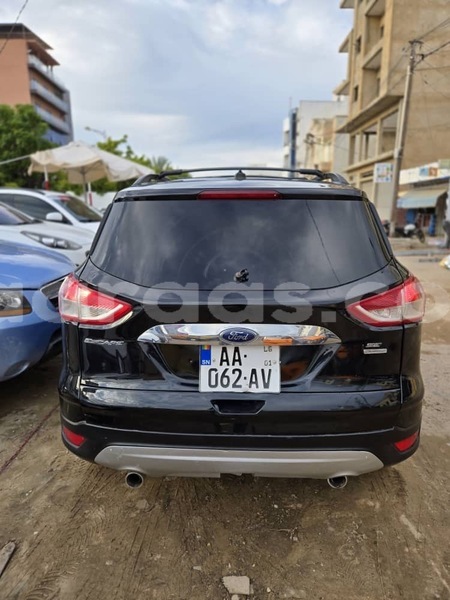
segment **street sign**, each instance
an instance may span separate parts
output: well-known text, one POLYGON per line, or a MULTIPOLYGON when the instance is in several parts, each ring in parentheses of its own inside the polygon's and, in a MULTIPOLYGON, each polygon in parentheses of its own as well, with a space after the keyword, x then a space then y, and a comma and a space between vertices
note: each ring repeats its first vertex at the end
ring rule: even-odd
POLYGON ((393 179, 393 163, 375 163, 374 168, 374 183, 391 183, 393 179))

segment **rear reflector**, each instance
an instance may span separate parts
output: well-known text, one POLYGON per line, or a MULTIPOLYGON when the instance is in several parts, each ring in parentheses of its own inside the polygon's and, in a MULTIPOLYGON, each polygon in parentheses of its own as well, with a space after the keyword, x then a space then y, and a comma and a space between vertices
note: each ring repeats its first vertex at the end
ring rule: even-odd
POLYGON ((387 327, 419 322, 423 319, 425 307, 425 293, 420 283, 415 277, 411 276, 402 284, 382 293, 370 297, 347 306, 348 313, 356 319, 367 324, 379 327, 387 327))
POLYGON ((419 434, 419 432, 415 432, 414 434, 404 439, 394 443, 395 448, 400 452, 403 452, 408 450, 414 445, 418 438, 419 434))
POLYGON ((74 275, 69 275, 64 281, 59 292, 59 309, 61 317, 63 321, 87 326, 87 325, 105 328, 111 327, 115 325, 132 311, 132 306, 126 302, 84 286, 74 275))
POLYGON ((282 196, 279 192, 272 190, 211 190, 198 193, 198 199, 205 200, 209 199, 226 200, 273 200, 282 198, 282 196))
POLYGON ((83 436, 72 431, 65 426, 62 426, 62 432, 65 439, 71 444, 76 447, 80 447, 86 440, 86 439, 88 439, 83 436))

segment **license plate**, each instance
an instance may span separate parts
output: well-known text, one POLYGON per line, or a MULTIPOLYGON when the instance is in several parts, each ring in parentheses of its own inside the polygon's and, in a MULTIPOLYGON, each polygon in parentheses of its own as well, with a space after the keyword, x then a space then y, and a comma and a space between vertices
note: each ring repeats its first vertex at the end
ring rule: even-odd
POLYGON ((279 358, 280 350, 278 346, 201 346, 200 351, 200 392, 275 393, 280 393, 280 362, 279 358))

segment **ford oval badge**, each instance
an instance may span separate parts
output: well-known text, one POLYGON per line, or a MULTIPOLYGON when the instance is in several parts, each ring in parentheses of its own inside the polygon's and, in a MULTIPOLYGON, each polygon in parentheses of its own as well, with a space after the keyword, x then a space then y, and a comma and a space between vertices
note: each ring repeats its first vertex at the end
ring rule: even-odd
POLYGON ((248 343, 256 339, 258 335, 255 331, 250 329, 238 327, 234 327, 222 331, 219 336, 221 340, 226 343, 233 344, 243 344, 248 343))

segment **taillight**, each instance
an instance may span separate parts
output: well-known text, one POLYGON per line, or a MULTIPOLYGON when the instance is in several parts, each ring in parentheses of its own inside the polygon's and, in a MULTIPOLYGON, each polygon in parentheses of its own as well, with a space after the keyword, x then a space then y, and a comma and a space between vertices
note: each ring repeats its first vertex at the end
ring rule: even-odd
POLYGON ((209 200, 213 199, 220 200, 273 200, 282 198, 282 196, 279 192, 272 190, 206 190, 208 191, 203 191, 198 194, 198 199, 204 200, 208 199, 209 200))
POLYGON ((404 452, 408 450, 413 447, 417 440, 419 435, 418 431, 412 435, 408 437, 398 441, 394 443, 395 448, 400 452, 404 452))
POLYGON ((64 281, 59 292, 59 311, 63 321, 88 326, 93 326, 105 328, 114 326, 132 311, 132 306, 126 302, 92 289, 80 283, 78 279, 70 274, 64 281))
POLYGON ((86 440, 86 439, 83 435, 75 433, 63 425, 62 428, 62 433, 65 439, 71 444, 76 447, 80 447, 86 440))
POLYGON ((387 327, 419 322, 423 319, 425 308, 425 294, 421 284, 415 277, 411 276, 402 284, 382 293, 370 297, 347 306, 348 313, 356 319, 367 324, 380 327, 387 327))

